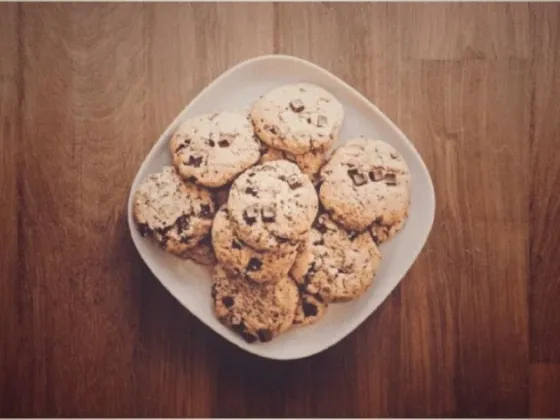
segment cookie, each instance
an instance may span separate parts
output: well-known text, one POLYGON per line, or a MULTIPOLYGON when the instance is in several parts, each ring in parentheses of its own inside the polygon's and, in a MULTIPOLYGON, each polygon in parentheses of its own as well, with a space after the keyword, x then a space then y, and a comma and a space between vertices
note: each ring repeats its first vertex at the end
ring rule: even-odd
POLYGON ((324 316, 327 309, 327 305, 319 295, 312 295, 308 293, 300 291, 300 296, 297 307, 293 324, 301 326, 314 323, 324 316))
POLYGON ((300 155, 312 151, 323 151, 330 147, 337 138, 344 116, 342 104, 331 94, 319 86, 306 83, 298 83, 296 84, 284 85, 269 92, 254 103, 250 112, 250 117, 257 134, 262 141, 271 147, 289 152, 295 155, 300 155))
POLYGON ((228 208, 237 236, 252 247, 261 250, 274 250, 286 243, 297 244, 309 230, 318 210, 318 198, 315 190, 309 178, 303 174, 295 164, 284 160, 279 160, 252 167, 241 175, 233 182, 228 199, 228 208))
POLYGON ((321 214, 315 222, 310 232, 310 240, 306 242, 307 246, 302 248, 290 273, 294 280, 306 291, 311 294, 320 296, 325 302, 338 301, 348 301, 356 298, 363 294, 373 282, 381 257, 376 245, 368 232, 358 233, 348 232, 339 226, 326 214, 321 214))
POLYGON ((211 266, 215 265, 217 261, 212 244, 210 235, 206 235, 193 247, 185 251, 181 256, 194 262, 198 264, 207 266, 211 266))
POLYGON ((170 149, 174 165, 181 176, 185 179, 209 187, 220 187, 230 182, 240 173, 257 162, 260 157, 260 142, 256 139, 250 123, 243 114, 227 112, 222 112, 197 116, 182 123, 170 141, 170 149))
POLYGON ((289 271, 295 260, 298 248, 294 245, 286 244, 276 251, 261 251, 253 249, 235 235, 229 216, 227 206, 224 205, 217 213, 212 226, 212 240, 217 258, 221 265, 229 271, 249 281, 253 281, 258 283, 275 282, 287 276, 289 271))
POLYGON ((410 174, 404 158, 390 145, 381 141, 360 138, 351 140, 336 150, 330 159, 321 170, 320 177, 321 184, 319 196, 322 204, 336 221, 348 230, 363 231, 375 222, 391 231, 392 226, 403 222, 407 216, 410 200, 410 174))
POLYGON ((326 160, 325 153, 321 151, 317 152, 310 152, 300 155, 295 155, 278 149, 270 148, 266 148, 259 161, 260 164, 278 160, 287 160, 296 164, 304 174, 306 174, 312 181, 312 182, 316 180, 319 171, 326 160))
POLYGON ((240 277, 231 274, 218 264, 214 270, 212 293, 215 314, 222 323, 231 328, 243 337, 247 342, 252 343, 256 341, 265 342, 269 341, 292 326, 299 298, 297 287, 289 277, 284 277, 278 282, 259 285, 251 283, 240 277))
POLYGON ((200 239, 209 232, 215 211, 214 203, 208 191, 194 184, 183 182, 173 167, 167 166, 161 172, 150 175, 140 186, 135 193, 133 215, 141 235, 152 237, 163 249, 180 256, 184 252, 198 243, 200 239))

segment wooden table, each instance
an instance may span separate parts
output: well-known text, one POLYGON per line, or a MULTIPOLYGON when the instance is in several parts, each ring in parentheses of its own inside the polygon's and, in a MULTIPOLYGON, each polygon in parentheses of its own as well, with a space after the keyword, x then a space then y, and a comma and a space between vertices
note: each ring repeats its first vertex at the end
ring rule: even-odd
POLYGON ((0 414, 6 416, 472 416, 560 416, 560 90, 560 4, 244 4, 0 4, 0 414), (314 61, 349 82, 379 106, 413 140, 431 171, 437 195, 437 216, 429 242, 412 269, 386 302, 356 331, 333 348, 308 360, 276 363, 245 354, 206 328, 175 301, 145 267, 131 243, 126 223, 125 204, 133 176, 159 134, 198 91, 233 64, 269 52, 292 54, 314 61))

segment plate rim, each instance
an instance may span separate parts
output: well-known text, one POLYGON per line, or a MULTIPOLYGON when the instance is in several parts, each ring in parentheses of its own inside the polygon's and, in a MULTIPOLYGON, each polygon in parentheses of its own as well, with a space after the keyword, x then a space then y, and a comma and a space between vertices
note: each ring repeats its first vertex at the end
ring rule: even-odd
POLYGON ((296 56, 281 54, 267 54, 250 58, 237 63, 220 74, 194 96, 177 115, 153 144, 150 150, 137 170, 130 187, 127 203, 127 216, 130 236, 139 255, 152 273, 169 293, 186 309, 209 329, 237 347, 247 352, 263 358, 282 361, 294 360, 306 358, 322 352, 337 344, 359 327, 365 320, 375 312, 397 287, 415 263, 426 244, 433 227, 436 209, 435 192, 430 172, 420 154, 412 142, 396 124, 388 117, 373 103, 360 92, 338 76, 312 62, 296 56), (296 355, 271 355, 264 351, 258 351, 264 347, 252 345, 242 346, 211 326, 203 319, 191 311, 175 294, 165 283, 155 271, 159 271, 140 249, 136 239, 133 234, 135 227, 132 215, 134 194, 140 181, 140 174, 146 171, 146 167, 153 159, 160 144, 183 118, 182 117, 197 101, 216 85, 231 74, 246 66, 259 62, 260 61, 286 61, 297 62, 311 68, 315 71, 321 73, 340 85, 357 98, 388 125, 404 142, 415 157, 428 184, 423 187, 429 189, 428 206, 430 211, 429 216, 429 222, 425 225, 425 233, 410 265, 400 278, 376 307, 370 311, 366 311, 356 316, 349 326, 346 333, 328 345, 319 349, 315 349, 296 355))

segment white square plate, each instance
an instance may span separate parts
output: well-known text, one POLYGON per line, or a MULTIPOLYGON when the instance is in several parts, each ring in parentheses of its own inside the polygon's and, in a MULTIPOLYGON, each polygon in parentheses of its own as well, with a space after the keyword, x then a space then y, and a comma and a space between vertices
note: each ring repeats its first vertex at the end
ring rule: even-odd
POLYGON ((143 163, 133 182, 128 204, 128 220, 132 239, 145 263, 168 291, 187 309, 213 330, 236 345, 251 353, 267 358, 284 360, 302 358, 321 352, 338 342, 360 325, 386 298, 408 271, 426 242, 434 220, 435 200, 433 185, 428 171, 422 159, 410 141, 384 114, 353 88, 327 71, 307 61, 289 56, 269 55, 248 60, 226 71, 195 97, 165 131, 153 147, 143 163), (158 171, 166 164, 170 164, 168 141, 180 123, 190 117, 207 112, 245 109, 261 95, 280 85, 302 81, 309 82, 323 87, 333 93, 343 104, 345 111, 345 118, 340 135, 341 141, 362 135, 386 141, 395 147, 404 157, 411 171, 411 204, 408 221, 402 231, 392 240, 380 247, 383 259, 374 284, 361 298, 349 303, 331 305, 325 317, 315 324, 293 329, 281 335, 270 342, 261 344, 249 344, 220 323, 213 314, 210 295, 211 279, 210 270, 188 261, 182 261, 162 251, 155 245, 140 236, 133 222, 132 213, 133 193, 148 175, 158 171))

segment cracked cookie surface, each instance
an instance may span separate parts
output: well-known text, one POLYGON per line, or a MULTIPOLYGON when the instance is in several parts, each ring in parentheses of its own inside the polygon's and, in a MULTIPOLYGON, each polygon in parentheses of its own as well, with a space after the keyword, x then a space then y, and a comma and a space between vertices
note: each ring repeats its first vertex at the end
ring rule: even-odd
POLYGON ((344 115, 342 104, 330 93, 319 86, 307 83, 298 83, 279 87, 267 93, 253 104, 250 113, 251 120, 257 134, 262 141, 271 147, 299 155, 312 151, 326 150, 337 139, 344 115))
POLYGON ((133 215, 139 231, 142 236, 150 236, 164 249, 179 256, 191 247, 195 246, 210 229, 215 209, 210 193, 206 190, 194 184, 185 182, 181 179, 173 167, 167 165, 161 172, 149 175, 135 193, 133 215))
POLYGON ((255 249, 264 250, 270 250, 277 249, 284 244, 296 244, 303 239, 308 232, 318 210, 318 198, 315 190, 309 178, 301 172, 295 164, 284 160, 279 160, 252 167, 242 174, 233 182, 228 199, 228 210, 237 236, 255 249))
POLYGON ((339 226, 326 214, 321 214, 314 223, 310 233, 309 240, 299 253, 290 273, 299 286, 312 295, 318 295, 326 302, 351 300, 360 296, 370 287, 374 280, 375 274, 380 262, 381 256, 373 240, 368 232, 358 234, 346 231, 339 226))
POLYGON ((336 150, 330 159, 323 167, 320 174, 320 200, 334 220, 349 230, 362 231, 374 224, 372 231, 378 238, 378 244, 395 232, 407 217, 410 200, 410 172, 403 157, 390 145, 382 141, 361 138, 350 140, 336 150))
POLYGON ((298 302, 298 292, 297 287, 292 279, 285 277, 275 283, 269 283, 260 285, 251 283, 240 277, 230 274, 222 266, 218 265, 214 268, 212 292, 215 313, 220 321, 243 337, 247 342, 251 343, 256 341, 265 342, 272 340, 275 336, 291 327, 293 323, 298 302))
POLYGON ((212 241, 218 261, 229 271, 249 281, 253 281, 258 283, 275 282, 287 276, 289 271, 295 260, 298 249, 296 245, 286 244, 276 251, 262 251, 254 249, 236 236, 232 223, 229 219, 229 212, 224 204, 217 213, 212 226, 212 241))
POLYGON ((221 112, 222 113, 205 114, 187 120, 181 124, 170 141, 170 150, 174 165, 181 176, 185 179, 207 187, 220 187, 230 182, 240 173, 257 162, 260 157, 260 142, 255 137, 251 124, 245 115, 239 113, 221 112))

